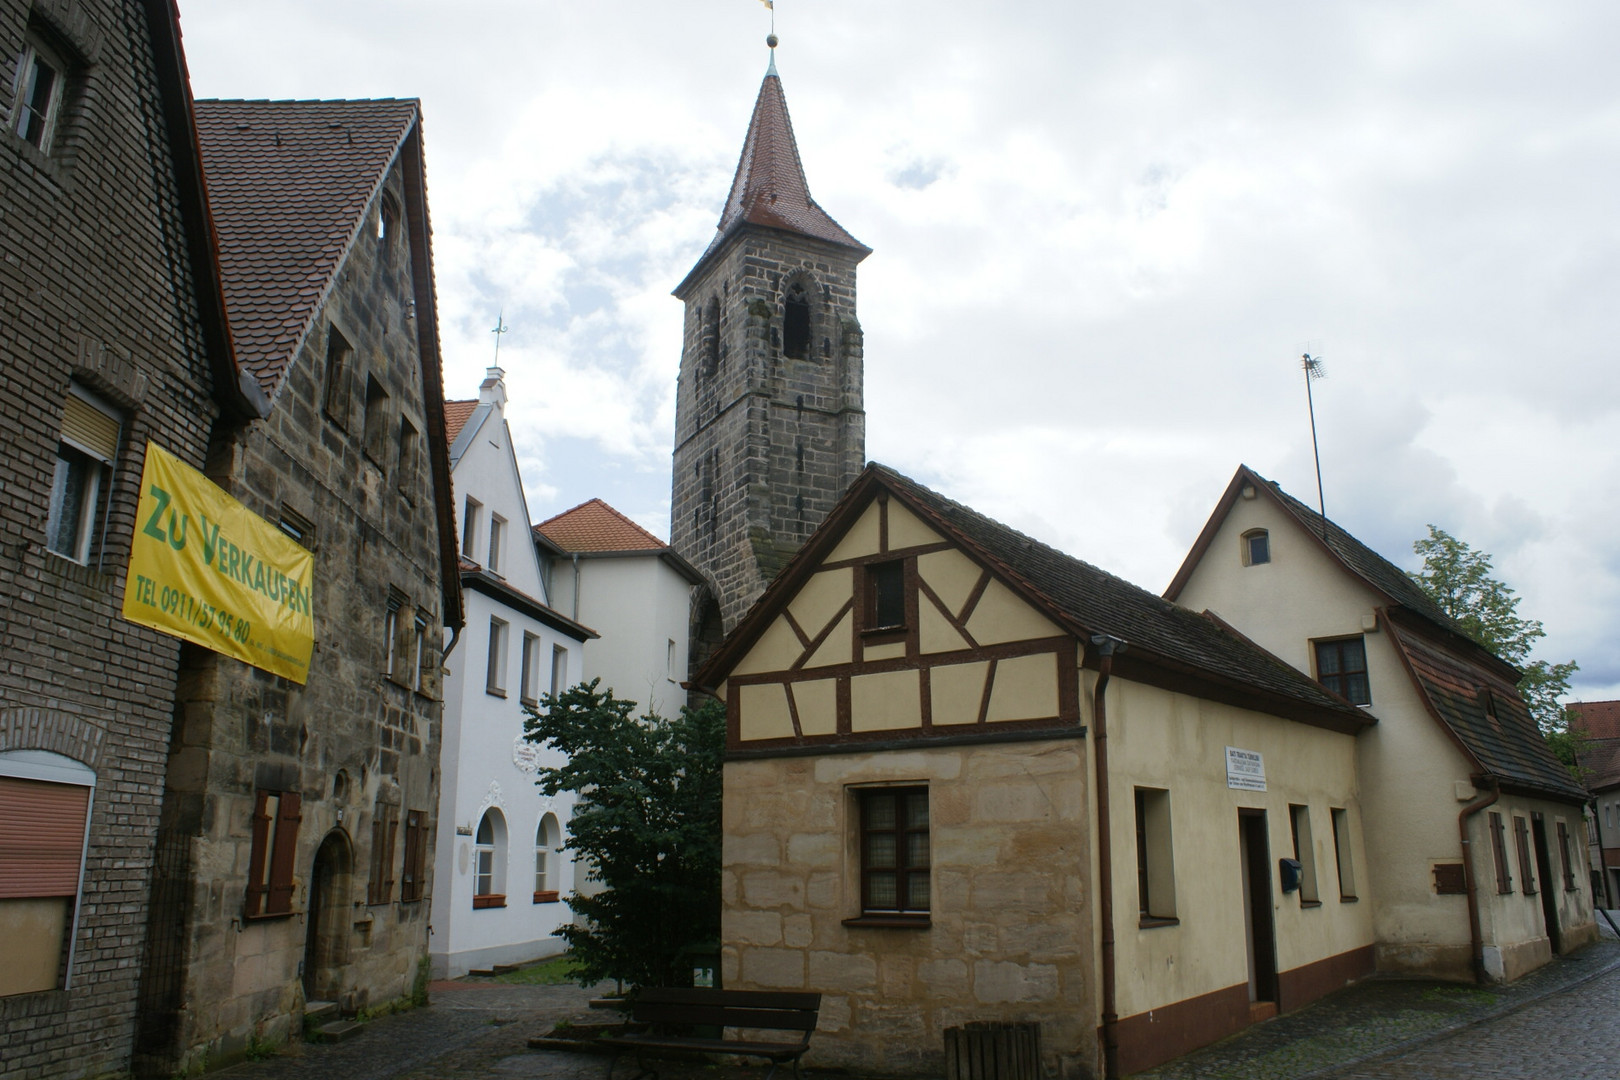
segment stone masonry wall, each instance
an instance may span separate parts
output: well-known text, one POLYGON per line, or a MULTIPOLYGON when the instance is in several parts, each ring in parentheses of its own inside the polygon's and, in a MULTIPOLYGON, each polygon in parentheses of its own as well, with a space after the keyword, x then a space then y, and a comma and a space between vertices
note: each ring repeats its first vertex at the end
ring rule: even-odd
POLYGON ((1048 1076, 1089 1076, 1096 1059, 1087 791, 1083 741, 1066 740, 732 761, 725 764, 722 978, 729 989, 818 990, 824 999, 807 1063, 877 1075, 940 1074, 944 1028, 976 1020, 1039 1021, 1048 1076), (857 791, 861 785, 920 784, 928 786, 932 864, 931 923, 925 928, 855 927, 844 922, 860 913, 857 791))
POLYGON ((671 528, 672 545, 707 575, 719 594, 725 630, 729 631, 825 516, 864 465, 863 339, 856 313, 856 262, 848 250, 790 234, 750 230, 733 239, 686 295, 686 321, 678 389, 671 528), (811 300, 810 350, 805 360, 782 355, 783 302, 788 287, 801 282, 811 300), (719 310, 717 328, 707 317, 712 302, 719 310))
POLYGON ((113 0, 0 0, 0 113, 10 120, 14 79, 31 19, 72 65, 54 140, 46 153, 23 141, 8 122, 0 137, 0 597, 0 751, 49 750, 88 764, 97 773, 70 987, 0 998, 0 1071, 15 1079, 124 1075, 131 1056, 152 860, 172 713, 178 641, 123 621, 119 612, 145 446, 149 439, 201 467, 215 411, 142 5, 113 0), (44 537, 65 400, 74 380, 123 412, 124 428, 88 566, 48 552, 44 537))
MULTIPOLYGON (((302 687, 222 656, 190 651, 182 690, 183 726, 171 757, 165 824, 196 837, 192 917, 184 932, 188 958, 179 1049, 185 1063, 238 1055, 251 1037, 279 1042, 298 1026, 306 995, 301 984, 312 927, 302 915, 243 920, 256 789, 297 791, 302 798, 293 901, 295 913, 309 908, 317 850, 330 837, 342 855, 320 947, 309 952, 318 994, 353 1010, 406 995, 428 946, 428 902, 400 900, 406 812, 428 813, 426 867, 431 874, 441 716, 441 571, 405 230, 389 230, 393 247, 378 244, 377 199, 333 290, 285 378, 270 416, 215 447, 209 473, 250 509, 274 522, 285 507, 313 523, 315 647, 308 684, 302 687), (346 421, 325 410, 327 332, 334 326, 353 347, 353 406, 346 421), (394 884, 388 903, 368 904, 374 814, 390 806, 400 822, 388 863, 394 884), (387 390, 385 438, 369 449, 364 443, 367 375, 387 390), (394 677, 386 676, 385 615, 391 591, 400 598, 401 661, 394 677), (427 617, 426 677, 420 690, 411 688, 411 628, 417 611, 427 617), (400 460, 400 418, 417 431, 413 460, 400 460)), ((403 205, 398 161, 383 185, 403 205)))

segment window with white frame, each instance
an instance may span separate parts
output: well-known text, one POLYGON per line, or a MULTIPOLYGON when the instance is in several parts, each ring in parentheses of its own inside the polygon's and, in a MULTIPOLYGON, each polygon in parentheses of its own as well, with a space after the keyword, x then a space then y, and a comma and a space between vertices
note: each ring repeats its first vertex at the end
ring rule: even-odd
POLYGON ((552 660, 550 693, 555 696, 560 694, 567 684, 567 651, 562 645, 554 645, 552 653, 552 660))
POLYGON ((506 826, 500 810, 492 807, 484 813, 475 834, 474 881, 473 908, 505 907, 504 881, 505 870, 506 826))
POLYGON ((521 658, 520 699, 525 704, 532 705, 537 703, 539 690, 540 637, 526 630, 523 635, 521 658))
POLYGON ((99 532, 104 501, 121 437, 121 414, 75 384, 66 398, 53 478, 46 528, 48 549, 78 563, 88 563, 99 532))
POLYGON ((413 619, 413 658, 411 668, 411 686, 413 690, 422 691, 426 683, 425 669, 428 656, 428 622, 426 616, 418 610, 413 619))
POLYGON ((399 658, 401 642, 401 623, 404 600, 403 595, 396 590, 390 589, 385 614, 384 639, 384 659, 383 670, 385 675, 391 678, 396 677, 400 667, 399 658))
POLYGON ((1178 919, 1177 913, 1170 803, 1170 794, 1166 789, 1134 788, 1139 908, 1139 920, 1146 925, 1154 925, 1178 919))
POLYGON ((16 71, 15 94, 10 126, 15 134, 44 153, 50 153, 55 139, 67 85, 68 66, 42 41, 30 34, 25 44, 16 71))
POLYGON ((559 885, 557 871, 561 841, 560 828, 556 816, 548 812, 541 817, 536 836, 534 903, 556 902, 559 898, 559 885))
POLYGON ((490 522, 487 567, 491 573, 501 573, 503 550, 507 521, 499 515, 492 514, 490 522))
POLYGON ((462 518, 462 554, 470 560, 474 559, 477 549, 476 545, 481 529, 482 504, 470 496, 465 500, 462 518))
POLYGON ((1311 820, 1308 805, 1289 805, 1290 819, 1295 860, 1300 864, 1299 898, 1302 905, 1318 905, 1320 901, 1316 869, 1316 862, 1311 820))
POLYGON ((0 924, 8 928, 4 946, 0 948, 0 996, 66 989, 70 983, 85 848, 96 779, 94 770, 71 758, 44 750, 0 751, 0 924))
POLYGON ((1331 811, 1341 901, 1357 900, 1349 817, 1348 810, 1335 808, 1331 811))
POLYGON ((508 625, 505 621, 492 617, 490 621, 486 682, 486 692, 493 695, 505 697, 507 666, 506 658, 508 625))

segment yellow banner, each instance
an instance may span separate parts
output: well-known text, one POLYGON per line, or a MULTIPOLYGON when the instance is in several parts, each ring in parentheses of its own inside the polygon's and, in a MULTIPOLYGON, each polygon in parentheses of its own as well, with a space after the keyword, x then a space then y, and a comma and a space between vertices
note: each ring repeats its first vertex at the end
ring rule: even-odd
POLYGON ((305 684, 313 648, 312 553, 257 516, 193 468, 155 444, 148 442, 123 605, 123 617, 305 684))

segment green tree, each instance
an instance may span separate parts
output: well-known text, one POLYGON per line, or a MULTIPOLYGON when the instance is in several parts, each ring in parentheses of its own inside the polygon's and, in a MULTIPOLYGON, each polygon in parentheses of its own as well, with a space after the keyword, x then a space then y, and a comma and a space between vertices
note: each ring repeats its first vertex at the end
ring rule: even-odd
POLYGON ((654 715, 632 716, 636 703, 617 699, 595 680, 543 698, 540 709, 529 708, 525 737, 567 754, 566 765, 541 768, 536 783, 547 796, 566 790, 578 794, 565 848, 577 852, 577 864, 605 888, 591 897, 574 891, 568 902, 586 924, 566 926, 558 932, 571 945, 581 986, 609 978, 646 986, 691 985, 694 961, 711 963, 720 948, 721 782, 725 721, 724 706, 714 701, 669 720, 654 715))
POLYGON ((1523 672, 1517 688, 1544 735, 1567 732, 1567 721, 1560 699, 1570 695, 1569 679, 1579 669, 1575 661, 1551 664, 1545 661, 1529 659, 1536 642, 1546 635, 1540 620, 1522 618, 1517 611, 1521 599, 1509 585, 1492 576, 1492 557, 1431 524, 1426 538, 1414 542, 1414 551, 1423 558, 1423 568, 1410 576, 1469 636, 1523 672))

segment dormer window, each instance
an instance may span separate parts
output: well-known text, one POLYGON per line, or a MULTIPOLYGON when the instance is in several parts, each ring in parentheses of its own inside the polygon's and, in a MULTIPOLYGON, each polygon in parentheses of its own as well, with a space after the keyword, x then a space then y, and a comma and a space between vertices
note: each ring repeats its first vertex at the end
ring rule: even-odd
POLYGON ((798 281, 789 288, 784 304, 783 337, 783 355, 789 358, 804 359, 809 358, 811 335, 810 300, 803 283, 798 281))
POLYGON ((1244 533, 1242 537, 1242 556, 1244 565, 1249 566, 1265 564, 1271 562, 1268 531, 1264 529, 1255 529, 1244 533))

